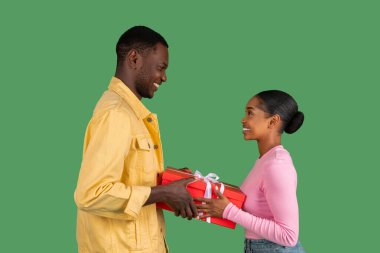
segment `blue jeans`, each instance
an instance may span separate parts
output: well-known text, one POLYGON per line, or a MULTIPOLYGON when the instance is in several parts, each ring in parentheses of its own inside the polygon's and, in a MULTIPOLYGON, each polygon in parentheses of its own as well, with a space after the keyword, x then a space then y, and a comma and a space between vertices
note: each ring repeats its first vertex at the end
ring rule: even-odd
POLYGON ((251 239, 245 239, 245 247, 244 252, 247 253, 305 253, 305 252, 302 246, 299 241, 294 247, 286 247, 264 239, 257 239, 259 240, 251 239))

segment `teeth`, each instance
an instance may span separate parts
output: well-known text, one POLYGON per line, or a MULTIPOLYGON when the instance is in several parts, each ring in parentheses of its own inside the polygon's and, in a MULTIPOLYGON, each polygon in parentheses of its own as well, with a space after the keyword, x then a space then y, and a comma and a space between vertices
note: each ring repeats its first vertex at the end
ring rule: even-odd
POLYGON ((247 128, 243 128, 243 131, 249 131, 251 129, 247 128))
POLYGON ((153 83, 153 85, 157 88, 160 86, 156 83, 153 83))

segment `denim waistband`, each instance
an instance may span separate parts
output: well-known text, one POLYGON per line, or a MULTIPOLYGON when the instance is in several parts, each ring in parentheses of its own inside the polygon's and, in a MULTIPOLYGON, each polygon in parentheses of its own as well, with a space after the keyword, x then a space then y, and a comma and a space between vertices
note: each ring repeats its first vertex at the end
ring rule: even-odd
MULTIPOLYGON (((245 241, 245 245, 251 247, 249 248, 254 248, 258 249, 263 248, 293 248, 291 247, 287 247, 273 242, 265 239, 247 239, 246 237, 245 241)), ((300 247, 301 245, 299 241, 298 241, 296 245, 293 247, 300 247)))

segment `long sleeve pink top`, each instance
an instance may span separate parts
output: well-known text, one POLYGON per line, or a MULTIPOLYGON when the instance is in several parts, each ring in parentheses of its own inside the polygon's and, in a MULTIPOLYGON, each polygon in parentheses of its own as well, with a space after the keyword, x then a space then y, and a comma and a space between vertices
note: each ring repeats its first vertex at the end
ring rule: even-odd
POLYGON ((231 203, 224 210, 223 217, 236 223, 244 227, 246 239, 266 239, 285 246, 295 246, 298 240, 299 227, 298 206, 296 194, 297 182, 297 176, 290 154, 280 145, 270 150, 257 160, 254 166, 243 183, 240 188, 246 195, 246 200, 241 210, 231 203))

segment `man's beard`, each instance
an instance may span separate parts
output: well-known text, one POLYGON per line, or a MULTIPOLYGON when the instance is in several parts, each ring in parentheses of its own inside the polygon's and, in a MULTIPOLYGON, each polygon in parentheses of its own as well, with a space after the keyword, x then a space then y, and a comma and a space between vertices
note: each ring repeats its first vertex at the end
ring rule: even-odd
POLYGON ((151 99, 154 96, 151 96, 150 91, 149 93, 152 84, 149 83, 149 76, 147 72, 143 67, 137 77, 136 84, 136 89, 137 91, 141 96, 142 97, 151 99))

